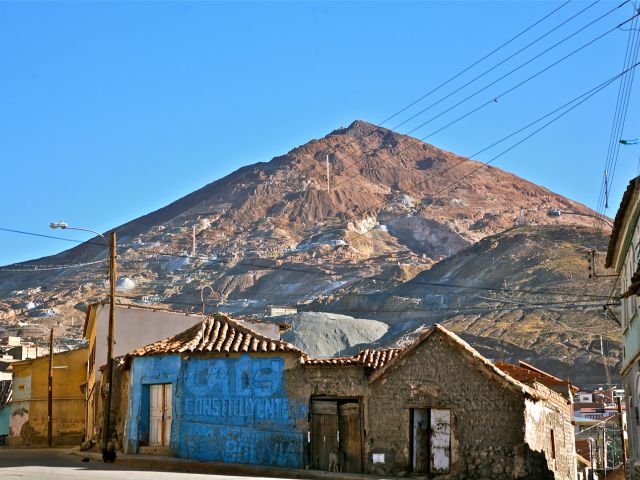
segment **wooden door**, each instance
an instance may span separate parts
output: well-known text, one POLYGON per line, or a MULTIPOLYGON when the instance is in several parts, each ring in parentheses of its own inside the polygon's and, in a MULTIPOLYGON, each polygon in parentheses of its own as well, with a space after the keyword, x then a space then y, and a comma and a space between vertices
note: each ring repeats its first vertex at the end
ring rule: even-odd
POLYGON ((171 424, 172 389, 170 384, 155 384, 150 386, 150 446, 164 446, 169 445, 171 424))
POLYGON ((450 468, 450 440, 451 436, 450 421, 450 410, 446 409, 431 409, 431 420, 430 424, 431 434, 431 473, 448 473, 450 468))
POLYGON ((412 453, 413 451, 412 468, 414 473, 429 473, 430 452, 429 443, 429 431, 430 425, 428 409, 413 409, 412 432, 412 453))
POLYGON ((314 400, 311 404, 311 462, 312 468, 320 470, 328 470, 329 464, 329 453, 337 451, 338 444, 338 414, 336 401, 326 401, 314 400))
POLYGON ((362 471, 361 427, 360 405, 358 401, 343 403, 339 405, 339 439, 340 449, 344 455, 343 472, 358 473, 362 471))

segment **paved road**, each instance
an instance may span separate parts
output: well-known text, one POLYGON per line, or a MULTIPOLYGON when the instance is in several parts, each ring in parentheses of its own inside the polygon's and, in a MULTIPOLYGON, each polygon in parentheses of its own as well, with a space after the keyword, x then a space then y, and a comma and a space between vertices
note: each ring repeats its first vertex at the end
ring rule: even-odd
POLYGON ((95 461, 83 462, 81 457, 65 454, 66 450, 28 449, 14 449, 0 448, 0 480, 77 480, 81 479, 100 480, 175 480, 179 479, 190 480, 213 480, 228 479, 249 480, 256 477, 246 477, 181 473, 149 471, 143 471, 116 464, 103 464, 95 461))

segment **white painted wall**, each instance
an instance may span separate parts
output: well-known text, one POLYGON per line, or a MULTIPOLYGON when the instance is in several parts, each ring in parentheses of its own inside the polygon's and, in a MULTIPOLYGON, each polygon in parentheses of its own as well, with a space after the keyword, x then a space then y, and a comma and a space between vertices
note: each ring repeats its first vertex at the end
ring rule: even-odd
MULTIPOLYGON (((182 332, 199 322, 203 321, 204 317, 200 315, 117 305, 115 313, 114 346, 114 357, 122 356, 136 349, 182 332)), ((96 305, 96 315, 95 319, 96 331, 96 338, 95 351, 96 365, 98 369, 105 364, 107 360, 107 342, 109 315, 109 305, 96 305)), ((96 377, 100 378, 99 369, 96 377)))

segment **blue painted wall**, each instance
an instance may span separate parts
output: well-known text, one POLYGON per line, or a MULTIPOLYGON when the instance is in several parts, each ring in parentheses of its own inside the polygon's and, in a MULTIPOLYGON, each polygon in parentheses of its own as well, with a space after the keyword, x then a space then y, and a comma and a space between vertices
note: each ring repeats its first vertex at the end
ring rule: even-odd
POLYGON ((296 421, 307 419, 308 405, 289 400, 285 388, 284 359, 279 357, 262 357, 245 354, 238 358, 191 358, 185 361, 176 355, 135 358, 132 367, 130 397, 129 401, 131 414, 124 440, 132 446, 131 451, 137 450, 137 442, 144 436, 148 414, 148 399, 145 412, 144 398, 145 386, 151 383, 172 383, 174 391, 170 453, 183 458, 297 468, 304 466, 303 454, 306 438, 304 433, 296 430, 296 421))
POLYGON ((9 405, 5 405, 4 407, 0 407, 0 436, 7 435, 9 434, 9 429, 10 413, 11 409, 9 405))

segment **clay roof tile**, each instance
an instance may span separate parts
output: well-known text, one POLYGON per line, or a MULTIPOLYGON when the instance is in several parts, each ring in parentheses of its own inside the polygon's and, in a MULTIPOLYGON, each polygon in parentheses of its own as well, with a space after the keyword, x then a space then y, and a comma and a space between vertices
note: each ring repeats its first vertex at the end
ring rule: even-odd
POLYGON ((303 356, 307 356, 304 352, 290 344, 282 341, 269 339, 243 325, 237 321, 222 314, 215 315, 174 336, 161 340, 140 348, 130 353, 130 356, 154 355, 176 353, 190 353, 208 351, 223 352, 263 352, 272 351, 295 352, 303 356))

